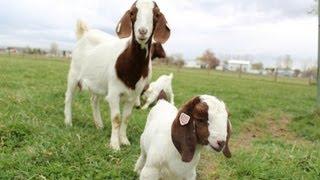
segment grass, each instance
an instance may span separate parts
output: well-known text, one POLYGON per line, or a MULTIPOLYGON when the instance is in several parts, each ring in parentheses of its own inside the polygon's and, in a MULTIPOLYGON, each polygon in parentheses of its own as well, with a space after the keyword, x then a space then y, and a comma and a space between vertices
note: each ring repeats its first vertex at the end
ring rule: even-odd
MULTIPOLYGON (((147 114, 146 111, 134 110, 128 129, 128 136, 132 144, 129 148, 124 146, 120 152, 113 152, 108 147, 111 128, 108 105, 104 101, 101 108, 105 126, 105 130, 96 130, 92 118, 91 108, 89 104, 89 95, 85 92, 77 93, 74 103, 73 128, 66 128, 63 121, 64 94, 66 87, 66 77, 69 65, 68 61, 33 59, 29 57, 10 57, 0 56, 0 179, 61 179, 136 179, 137 175, 133 171, 133 166, 139 155, 139 138, 143 130, 147 114)), ((301 80, 282 78, 277 83, 266 77, 243 75, 240 80, 236 74, 216 72, 188 69, 177 70, 173 68, 159 66, 154 68, 153 79, 164 73, 174 72, 173 88, 178 106, 193 96, 201 94, 211 94, 223 99, 226 103, 232 115, 233 132, 231 144, 232 158, 227 160, 220 154, 204 151, 198 170, 199 179, 320 179, 320 174, 320 113, 313 110, 315 106, 316 86, 306 86, 307 82, 301 80)))

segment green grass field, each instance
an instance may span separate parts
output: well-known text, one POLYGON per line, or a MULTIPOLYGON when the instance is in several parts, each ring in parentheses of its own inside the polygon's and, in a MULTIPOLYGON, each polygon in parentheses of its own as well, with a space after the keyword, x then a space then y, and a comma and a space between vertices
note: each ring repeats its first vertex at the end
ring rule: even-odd
MULTIPOLYGON (((139 139, 144 127, 147 111, 134 110, 128 129, 128 136, 132 144, 129 148, 124 146, 120 152, 114 152, 108 147, 111 128, 108 106, 104 101, 101 108, 105 126, 104 130, 97 130, 94 126, 88 92, 77 93, 73 106, 73 128, 65 128, 63 113, 67 71, 69 67, 69 62, 65 60, 46 60, 16 57, 10 57, 0 56, 0 179, 132 179, 137 179, 137 175, 133 171, 133 166, 139 155, 139 139)), ((222 154, 203 151, 201 163, 198 167, 198 179, 320 179, 320 113, 315 111, 316 86, 307 86, 305 81, 293 79, 281 79, 277 83, 268 78, 244 75, 240 80, 236 74, 227 74, 219 72, 185 69, 178 71, 174 68, 162 67, 154 67, 153 79, 164 73, 174 72, 173 86, 178 106, 193 96, 201 94, 209 94, 214 95, 225 101, 232 115, 233 133, 231 137, 231 150, 234 156, 230 159, 225 159, 222 154)))

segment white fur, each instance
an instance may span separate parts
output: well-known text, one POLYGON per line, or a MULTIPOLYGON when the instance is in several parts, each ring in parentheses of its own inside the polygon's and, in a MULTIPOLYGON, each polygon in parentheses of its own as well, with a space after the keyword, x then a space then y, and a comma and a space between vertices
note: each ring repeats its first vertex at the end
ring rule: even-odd
POLYGON ((172 83, 173 75, 172 73, 169 75, 164 75, 160 76, 157 80, 151 83, 150 83, 149 87, 144 93, 142 96, 142 98, 146 100, 146 102, 143 106, 142 109, 147 109, 150 105, 151 103, 155 102, 156 99, 161 91, 162 90, 165 92, 169 99, 170 103, 174 105, 174 96, 172 88, 172 83))
POLYGON ((150 0, 138 0, 136 4, 138 11, 136 18, 136 23, 135 21, 134 27, 135 37, 137 37, 137 41, 141 44, 142 44, 142 48, 145 48, 145 46, 143 46, 150 37, 151 37, 153 29, 153 14, 154 2, 150 0), (147 30, 147 34, 143 37, 147 39, 143 41, 139 40, 142 36, 140 35, 139 30, 141 28, 145 28, 147 30))
MULTIPOLYGON (((198 145, 193 158, 190 163, 186 163, 181 160, 181 156, 173 144, 171 136, 171 127, 174 120, 177 115, 178 111, 176 107, 164 100, 160 100, 151 110, 148 116, 145 128, 140 140, 141 154, 135 166, 135 171, 140 174, 140 179, 172 179, 176 180, 181 179, 196 179, 196 168, 200 158, 200 151, 202 146, 198 145)), ((209 130, 210 136, 209 140, 211 145, 214 141, 221 140, 220 138, 224 137, 224 142, 227 132, 226 133, 227 113, 223 102, 212 96, 202 95, 200 98, 202 102, 206 102, 209 107, 209 118, 208 120, 210 125, 209 130), (216 128, 211 126, 217 124, 221 124, 216 128), (218 128, 226 127, 223 129, 218 129, 218 128)))
POLYGON ((120 39, 118 38, 98 30, 90 30, 84 22, 78 22, 77 29, 78 40, 73 52, 72 59, 68 76, 68 84, 65 101, 65 124, 72 127, 72 103, 73 95, 79 81, 83 89, 89 91, 91 95, 91 101, 93 112, 94 121, 98 129, 99 128, 103 128, 103 124, 100 113, 99 104, 99 98, 104 97, 109 102, 112 124, 112 129, 110 145, 113 149, 118 150, 120 149, 120 144, 129 145, 130 143, 126 134, 127 123, 135 101, 140 94, 144 87, 151 77, 151 60, 149 60, 149 72, 148 77, 142 78, 136 83, 135 90, 129 89, 117 76, 115 66, 116 61, 118 57, 125 49, 131 41, 132 37, 120 39), (124 105, 121 122, 120 126, 115 117, 120 117, 120 100, 124 105))

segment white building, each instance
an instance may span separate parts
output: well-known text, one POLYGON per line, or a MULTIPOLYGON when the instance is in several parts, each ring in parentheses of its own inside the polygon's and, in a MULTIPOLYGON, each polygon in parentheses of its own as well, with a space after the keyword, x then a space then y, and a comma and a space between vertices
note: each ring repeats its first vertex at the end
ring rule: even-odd
POLYGON ((201 65, 195 60, 189 60, 191 61, 186 61, 184 66, 187 68, 201 68, 201 65))
POLYGON ((228 60, 225 68, 230 71, 238 71, 241 67, 242 72, 250 72, 251 70, 251 63, 250 61, 242 60, 237 60, 231 59, 233 60, 228 60))

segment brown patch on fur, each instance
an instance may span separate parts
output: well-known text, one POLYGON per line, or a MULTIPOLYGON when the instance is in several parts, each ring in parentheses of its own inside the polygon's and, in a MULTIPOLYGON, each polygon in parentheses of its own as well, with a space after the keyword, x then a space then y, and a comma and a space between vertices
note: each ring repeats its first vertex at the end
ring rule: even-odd
POLYGON ((113 118, 112 123, 116 126, 113 128, 119 128, 121 123, 120 115, 117 115, 113 118))
POLYGON ((156 4, 155 2, 155 6, 153 12, 154 31, 154 35, 153 36, 155 41, 160 43, 162 44, 164 43, 169 39, 170 35, 170 29, 167 25, 167 21, 165 17, 160 11, 160 10, 156 4))
POLYGON ((197 143, 204 145, 208 144, 208 138, 209 134, 208 127, 208 107, 205 103, 201 102, 199 97, 195 97, 184 105, 179 111, 172 125, 171 131, 173 144, 174 144, 176 148, 182 156, 182 161, 186 162, 190 162, 193 158, 197 143), (179 118, 182 112, 190 116, 189 123, 183 126, 180 123, 179 118))
POLYGON ((164 90, 161 90, 156 100, 157 101, 159 101, 161 99, 168 101, 169 100, 164 90))
POLYGON ((141 97, 143 95, 146 90, 147 92, 147 88, 148 89, 150 85, 148 84, 146 84, 142 91, 140 95, 141 97))
POLYGON ((166 54, 161 43, 153 43, 151 46, 151 60, 153 60, 157 58, 165 58, 166 56, 166 54))
POLYGON ((141 49, 140 44, 133 40, 125 50, 123 53, 121 53, 117 60, 115 67, 116 69, 117 75, 127 87, 131 89, 135 89, 135 84, 139 81, 141 77, 145 78, 148 76, 149 68, 149 57, 150 53, 145 49, 141 49))
POLYGON ((131 8, 127 11, 126 12, 121 19, 118 24, 116 28, 116 32, 120 39, 121 38, 126 38, 130 36, 133 28, 133 25, 136 19, 136 15, 138 10, 136 6, 136 3, 134 3, 131 8))
POLYGON ((82 91, 82 85, 80 81, 78 81, 77 85, 80 91, 82 91))

